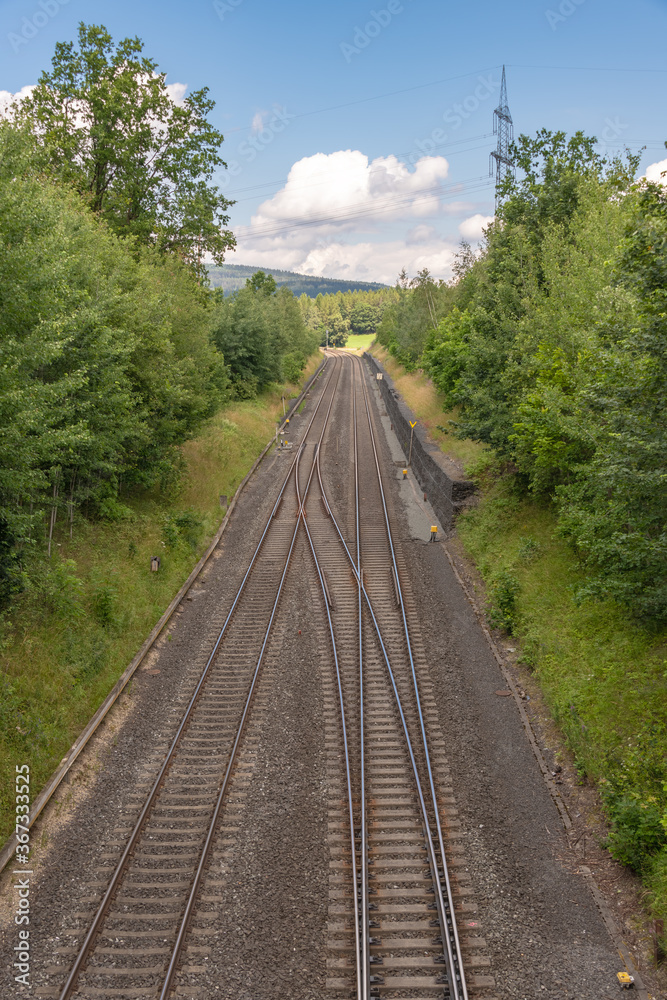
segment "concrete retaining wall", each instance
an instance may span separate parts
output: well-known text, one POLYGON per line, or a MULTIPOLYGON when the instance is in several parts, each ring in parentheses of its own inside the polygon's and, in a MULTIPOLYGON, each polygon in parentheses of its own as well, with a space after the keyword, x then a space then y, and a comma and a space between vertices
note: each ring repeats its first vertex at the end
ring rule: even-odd
MULTIPOLYGON (((473 483, 460 477, 454 466, 428 437, 424 428, 417 421, 414 431, 412 446, 411 467, 416 478, 425 493, 444 529, 450 529, 455 516, 465 501, 476 489, 473 483)), ((410 449, 411 426, 417 419, 397 392, 391 379, 381 364, 371 354, 363 353, 373 378, 379 373, 384 377, 376 382, 397 436, 407 460, 410 449)))

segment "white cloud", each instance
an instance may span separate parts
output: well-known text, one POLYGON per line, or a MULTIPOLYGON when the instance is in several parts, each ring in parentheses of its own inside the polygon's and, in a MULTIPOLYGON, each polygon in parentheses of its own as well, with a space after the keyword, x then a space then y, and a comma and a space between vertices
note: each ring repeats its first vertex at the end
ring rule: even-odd
POLYGON ((478 213, 462 221, 458 227, 461 236, 468 240, 478 240, 482 238, 484 229, 493 221, 494 216, 485 216, 478 213))
POLYGON ((30 95, 37 85, 27 85, 15 94, 5 90, 0 90, 0 116, 5 116, 9 112, 10 108, 14 101, 19 101, 30 95))
POLYGON ((667 185, 667 159, 663 160, 647 166, 645 175, 648 181, 650 181, 667 185))
POLYGON ((182 106, 184 98, 189 85, 177 82, 165 85, 165 88, 172 102, 178 106, 182 106))
POLYGON ((345 150, 327 154, 320 153, 302 159, 293 165, 285 185, 277 194, 260 205, 248 231, 256 234, 274 232, 281 226, 308 221, 316 221, 332 230, 358 228, 360 218, 368 219, 377 214, 383 220, 414 216, 431 216, 440 210, 441 187, 448 174, 448 161, 442 157, 425 157, 419 160, 412 171, 394 156, 380 157, 372 161, 360 151, 345 150))
POLYGON ((451 265, 458 246, 454 243, 436 237, 427 242, 418 244, 405 240, 394 239, 383 242, 364 241, 348 243, 337 240, 321 240, 310 246, 301 246, 283 239, 263 242, 261 247, 254 243, 240 244, 233 256, 228 258, 229 262, 253 265, 266 269, 277 268, 326 277, 348 278, 392 284, 403 267, 412 276, 425 267, 436 277, 447 278, 451 275, 451 265))
POLYGON ((442 237, 440 226, 453 227, 447 218, 471 216, 461 225, 474 236, 481 235, 481 230, 493 217, 473 214, 480 205, 460 199, 465 186, 448 184, 449 164, 443 156, 424 156, 411 168, 393 156, 370 159, 360 151, 351 149, 305 157, 294 164, 282 189, 259 206, 248 226, 234 228, 238 247, 231 260, 268 269, 280 268, 308 274, 394 283, 402 267, 412 276, 425 267, 437 278, 449 278, 460 238, 455 227, 450 236, 442 237), (402 233, 396 225, 406 224, 402 233))

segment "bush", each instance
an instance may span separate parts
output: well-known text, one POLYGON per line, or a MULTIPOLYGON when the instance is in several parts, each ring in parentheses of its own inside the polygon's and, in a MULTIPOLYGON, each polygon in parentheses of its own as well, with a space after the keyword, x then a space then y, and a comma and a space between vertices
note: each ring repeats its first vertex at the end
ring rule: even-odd
POLYGON ((637 873, 646 874, 652 868, 654 857, 667 847, 667 726, 660 722, 645 723, 644 728, 630 741, 607 755, 608 780, 602 783, 603 799, 612 829, 606 844, 614 857, 633 868, 637 873))
POLYGON ((651 869, 651 859, 667 846, 667 832, 662 824, 662 813, 658 804, 653 802, 642 802, 638 797, 608 792, 605 796, 605 807, 613 828, 604 844, 616 859, 627 865, 639 874, 645 874, 651 869))
POLYGON ((290 352, 283 357, 282 365, 284 378, 289 382, 293 383, 297 383, 306 364, 306 359, 298 352, 290 352))
POLYGON ((488 615, 490 623, 495 627, 505 630, 508 634, 512 634, 517 625, 518 615, 516 600, 520 590, 520 585, 517 579, 510 571, 502 570, 497 575, 491 588, 492 604, 488 615))
POLYGON ((166 516, 163 522, 163 536, 165 544, 172 549, 183 541, 195 550, 198 544, 203 528, 203 522, 200 516, 193 510, 189 510, 166 516))

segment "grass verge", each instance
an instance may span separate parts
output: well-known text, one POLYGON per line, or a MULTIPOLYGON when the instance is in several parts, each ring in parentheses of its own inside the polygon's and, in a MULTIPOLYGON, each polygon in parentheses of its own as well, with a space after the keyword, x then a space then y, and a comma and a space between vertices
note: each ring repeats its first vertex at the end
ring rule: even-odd
POLYGON ((583 576, 575 555, 558 533, 554 509, 523 494, 513 474, 497 462, 490 451, 473 442, 458 442, 447 435, 433 433, 433 425, 444 424, 451 415, 443 414, 441 398, 422 373, 408 373, 393 359, 375 345, 372 353, 382 361, 400 393, 445 452, 463 461, 480 488, 480 504, 459 517, 456 528, 463 545, 479 570, 489 593, 488 614, 491 624, 515 636, 523 661, 535 676, 581 776, 597 785, 611 827, 607 845, 614 856, 641 874, 648 889, 647 903, 655 918, 667 918, 667 633, 656 634, 640 627, 624 608, 610 601, 575 602, 574 594, 583 576))
MULTIPOLYGON (((65 525, 55 531, 55 556, 45 562, 27 590, 14 601, 0 621, 0 840, 7 838, 13 826, 14 765, 29 764, 33 800, 148 635, 204 551, 223 517, 220 495, 231 497, 272 434, 282 413, 281 395, 297 395, 297 386, 276 387, 257 399, 227 405, 205 425, 200 434, 181 448, 185 468, 178 487, 163 495, 153 492, 123 501, 128 513, 124 520, 112 523, 75 521, 72 540, 65 525), (162 560, 159 573, 150 573, 150 558, 158 554, 162 560)), ((322 360, 319 352, 311 358, 304 373, 304 381, 322 360)))
POLYGON ((444 411, 442 398, 426 375, 421 371, 409 373, 380 345, 374 344, 370 353, 379 360, 394 382, 396 388, 407 404, 419 418, 431 437, 449 457, 465 465, 478 459, 488 450, 486 446, 468 439, 462 440, 455 437, 449 421, 456 421, 456 411, 444 411))

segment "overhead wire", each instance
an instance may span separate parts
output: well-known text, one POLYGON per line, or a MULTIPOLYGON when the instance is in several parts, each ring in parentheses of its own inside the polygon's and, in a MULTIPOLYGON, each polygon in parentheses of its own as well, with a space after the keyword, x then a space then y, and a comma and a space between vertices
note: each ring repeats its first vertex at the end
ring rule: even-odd
POLYGON ((294 218, 255 227, 240 227, 236 229, 237 238, 247 240, 276 235, 282 232, 331 223, 340 223, 390 212, 419 200, 435 194, 442 200, 490 186, 494 182, 486 174, 457 184, 447 192, 442 192, 439 187, 430 187, 413 192, 410 196, 369 208, 366 203, 358 203, 358 211, 350 211, 346 209, 341 212, 304 219, 294 218))
MULTIPOLYGON (((331 182, 333 176, 339 177, 342 171, 329 171, 318 172, 328 179, 307 184, 300 184, 299 189, 304 190, 325 185, 331 182)), ((451 156, 474 151, 484 148, 486 144, 469 147, 465 149, 453 150, 449 155, 451 156)), ((248 201, 253 201, 259 196, 256 194, 247 197, 234 199, 234 204, 239 204, 248 201)), ((277 183, 285 185, 290 178, 286 178, 284 181, 280 182, 267 183, 266 185, 257 185, 256 188, 269 187, 273 187, 277 183)), ((272 192, 267 192, 267 197, 272 194, 276 194, 283 188, 279 188, 272 192)), ((393 155, 398 159, 402 156, 410 155, 405 153, 398 154, 388 154, 393 155)), ((229 192, 229 197, 233 197, 233 192, 229 192)), ((443 148, 440 146, 435 146, 434 149, 443 148)), ((479 138, 489 138, 481 135, 479 138)))
MULTIPOLYGON (((499 64, 489 67, 401 89, 351 101, 289 116, 293 119, 299 119, 363 104, 388 97, 392 97, 443 84, 487 73, 499 68, 499 64)), ((251 125, 226 130, 227 134, 250 131, 255 126, 251 125)))

